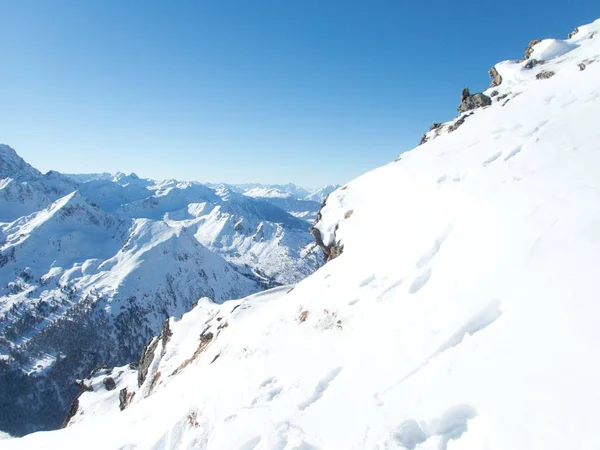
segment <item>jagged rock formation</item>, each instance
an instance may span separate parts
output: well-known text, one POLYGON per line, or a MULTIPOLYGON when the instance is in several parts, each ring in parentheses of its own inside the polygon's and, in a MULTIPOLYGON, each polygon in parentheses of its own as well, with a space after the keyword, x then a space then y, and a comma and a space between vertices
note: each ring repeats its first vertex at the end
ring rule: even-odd
POLYGON ((533 40, 531 40, 527 47, 525 51, 525 59, 529 59, 531 55, 533 52, 534 46, 541 42, 541 40, 535 39, 533 40))
POLYGON ((464 113, 471 110, 491 105, 492 102, 490 97, 482 93, 477 93, 475 94, 466 96, 461 103, 457 109, 460 113, 464 113))
POLYGON ((492 79, 492 81, 490 87, 495 87, 501 85, 502 81, 502 77, 501 76, 495 67, 492 67, 489 72, 489 74, 492 79))

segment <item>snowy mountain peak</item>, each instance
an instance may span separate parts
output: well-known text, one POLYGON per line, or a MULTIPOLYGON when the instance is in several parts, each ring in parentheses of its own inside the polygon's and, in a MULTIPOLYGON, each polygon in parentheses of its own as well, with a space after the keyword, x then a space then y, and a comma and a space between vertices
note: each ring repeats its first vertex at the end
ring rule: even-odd
POLYGON ((23 160, 16 152, 16 151, 9 146, 4 144, 0 144, 0 179, 7 178, 12 178, 18 180, 22 180, 35 179, 43 175, 41 173, 23 160))
POLYGON ((118 184, 125 185, 129 183, 135 183, 141 180, 138 176, 134 173, 133 172, 128 175, 124 173, 120 172, 117 172, 112 178, 112 180, 118 183, 118 184))

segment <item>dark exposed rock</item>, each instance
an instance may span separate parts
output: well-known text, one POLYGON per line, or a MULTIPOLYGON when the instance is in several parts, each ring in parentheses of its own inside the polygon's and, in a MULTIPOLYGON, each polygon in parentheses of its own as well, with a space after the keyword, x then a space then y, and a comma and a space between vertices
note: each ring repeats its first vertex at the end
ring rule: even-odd
POLYGON ((529 59, 533 51, 533 47, 537 44, 541 42, 541 40, 533 39, 535 40, 531 40, 527 47, 525 51, 525 58, 528 59, 529 59))
POLYGON ((68 426, 69 422, 74 416, 77 413, 79 405, 79 399, 78 401, 79 396, 85 391, 81 391, 79 395, 74 399, 67 413, 67 415, 61 427, 62 428, 64 428, 68 426))
POLYGON ((200 337, 200 341, 202 344, 206 344, 210 342, 213 338, 214 336, 212 332, 203 332, 200 337))
POLYGON ((581 63, 579 64, 578 65, 579 69, 582 71, 586 69, 586 65, 585 63, 581 63))
POLYGON ((143 352, 138 365, 139 366, 138 373, 138 386, 141 386, 146 378, 150 365, 154 358, 154 354, 159 342, 162 342, 162 348, 161 355, 164 355, 166 350, 166 346, 172 335, 172 331, 170 329, 169 320, 167 319, 163 324, 160 335, 157 338, 153 339, 143 352))
POLYGON ((498 95, 499 95, 499 91, 495 90, 492 93, 491 91, 490 97, 492 97, 492 98, 498 95))
POLYGON ((461 94, 461 102, 463 102, 468 98, 471 96, 470 92, 468 87, 467 87, 465 88, 464 88, 461 94))
POLYGON ((471 95, 464 99, 458 109, 459 113, 464 113, 464 112, 482 107, 488 106, 492 104, 491 98, 486 95, 482 93, 476 93, 478 94, 471 95))
MULTIPOLYGON (((444 124, 442 123, 434 123, 429 127, 429 131, 435 131, 435 135, 432 137, 428 136, 428 133, 423 134, 419 143, 419 145, 421 145, 438 136, 442 129, 444 124)), ((396 161, 400 160, 400 155, 396 160, 396 161)))
POLYGON ((103 383, 106 389, 106 390, 111 391, 115 389, 116 388, 116 384, 114 378, 110 377, 107 377, 103 379, 103 383))
POLYGON ((76 380, 75 381, 75 385, 79 387, 82 391, 93 391, 93 387, 90 385, 85 384, 85 381, 83 380, 78 379, 76 380))
POLYGON ((538 60, 531 58, 533 59, 528 60, 524 67, 527 69, 531 69, 537 65, 539 63, 538 60))
POLYGON ((568 39, 570 39, 576 35, 579 31, 579 28, 575 28, 572 32, 568 34, 568 39))
POLYGON ((490 77, 492 78, 491 87, 495 87, 500 85, 502 82, 502 78, 501 76, 495 67, 492 67, 489 72, 490 77))
POLYGON ((138 373, 138 386, 142 385, 146 377, 151 363, 154 357, 154 353, 157 347, 159 342, 159 338, 154 338, 151 342, 146 348, 142 354, 142 356, 138 365, 139 366, 138 373))
POLYGON ((448 127, 448 133, 450 133, 454 131, 460 127, 465 122, 466 118, 467 118, 473 114, 474 113, 469 113, 471 114, 466 114, 461 117, 453 124, 448 127))
POLYGON ((550 78, 555 75, 555 72, 551 71, 542 71, 536 75, 536 79, 540 80, 542 79, 546 79, 550 78))
MULTIPOLYGON (((334 233, 334 237, 332 241, 328 246, 324 244, 320 231, 316 228, 312 226, 310 230, 318 246, 321 248, 325 262, 327 262, 335 258, 340 255, 343 251, 343 246, 335 242, 335 231, 337 231, 337 225, 334 233)), ((329 195, 323 200, 320 210, 317 215, 317 219, 315 223, 317 223, 321 220, 322 216, 321 211, 326 205, 329 195)), ((341 189, 344 190, 345 186, 341 189)))
POLYGON ((172 331, 170 328, 169 318, 164 323, 161 332, 160 337, 162 341, 162 355, 164 355, 166 351, 166 346, 172 335, 172 331))
POLYGON ((328 262, 342 254, 343 250, 343 246, 335 242, 335 238, 331 244, 327 245, 324 244, 320 231, 316 228, 312 227, 311 230, 317 244, 321 248, 325 262, 328 262))
POLYGON ((120 390, 119 395, 119 408, 121 411, 125 409, 131 402, 135 394, 135 392, 128 392, 127 388, 124 388, 120 390))

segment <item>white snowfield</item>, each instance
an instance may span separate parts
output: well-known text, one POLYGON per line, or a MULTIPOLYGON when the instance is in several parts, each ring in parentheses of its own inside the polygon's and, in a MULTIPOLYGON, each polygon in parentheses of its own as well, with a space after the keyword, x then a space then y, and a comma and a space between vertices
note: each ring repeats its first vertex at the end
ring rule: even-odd
POLYGON ((2 441, 0 449, 289 449, 530 450, 599 450, 598 406, 600 402, 600 179, 600 20, 584 27, 550 60, 526 73, 516 62, 498 65, 528 75, 506 79, 497 90, 509 96, 473 113, 459 129, 420 146, 395 162, 364 175, 330 194, 318 227, 327 243, 343 245, 344 253, 298 284, 219 305, 204 300, 178 321, 170 319, 171 338, 158 341, 145 382, 138 388, 135 372, 125 367, 112 370, 117 389, 107 392, 98 376, 88 381, 95 389, 80 396, 80 408, 66 429, 2 441), (118 410, 120 391, 136 392, 124 411, 118 410), (549 79, 535 79, 542 69, 556 73, 549 79))

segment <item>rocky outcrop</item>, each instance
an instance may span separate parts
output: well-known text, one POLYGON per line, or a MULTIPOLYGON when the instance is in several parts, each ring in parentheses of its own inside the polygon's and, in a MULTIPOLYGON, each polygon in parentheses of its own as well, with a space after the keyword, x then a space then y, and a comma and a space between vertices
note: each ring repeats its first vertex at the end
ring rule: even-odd
POLYGON ((490 87, 494 87, 499 86, 502 82, 502 78, 501 76, 495 67, 493 67, 489 70, 489 74, 492 79, 492 81, 490 87))
POLYGON ((470 91, 468 87, 467 87, 465 88, 464 88, 461 94, 461 103, 465 101, 465 100, 471 96, 470 91))
POLYGON ((579 31, 579 28, 575 28, 572 32, 568 34, 568 39, 570 39, 574 37, 579 31))
POLYGON ((421 145, 438 136, 443 127, 444 123, 433 123, 429 128, 429 132, 423 134, 419 143, 419 145, 421 145), (430 132, 435 132, 432 137, 431 135, 430 137, 430 132))
POLYGON ((149 368, 154 358, 156 349, 160 341, 162 345, 161 355, 164 355, 167 343, 172 335, 168 318, 164 323, 160 334, 158 337, 153 339, 143 352, 138 365, 138 386, 141 386, 145 380, 147 376, 149 368))
POLYGON ((463 113, 475 109, 491 105, 492 101, 490 97, 482 93, 478 93, 473 95, 470 95, 463 99, 460 106, 458 108, 458 112, 463 113))
POLYGON ((541 40, 535 39, 533 40, 531 40, 527 47, 525 51, 525 59, 529 59, 533 51, 533 47, 537 44, 541 42, 541 40))
POLYGON ((466 118, 470 117, 473 113, 471 111, 471 113, 463 115, 453 124, 448 127, 448 133, 454 132, 455 131, 465 122, 466 118))
POLYGON ((131 402, 135 394, 135 392, 130 392, 126 389, 128 388, 124 388, 120 390, 119 395, 119 408, 121 411, 128 407, 131 402))
POLYGON ((541 80, 550 78, 555 75, 555 72, 551 71, 542 71, 536 75, 536 79, 541 80))
MULTIPOLYGON (((325 244, 322 238, 321 232, 315 227, 311 227, 310 230, 318 246, 321 248, 325 262, 326 263, 337 257, 342 254, 343 250, 343 245, 335 241, 335 233, 339 225, 337 225, 334 232, 334 236, 331 243, 325 244)), ((317 215, 316 224, 320 221, 322 217, 321 211, 325 206, 329 195, 322 201, 321 209, 317 215)))
POLYGON ((103 384, 106 390, 111 391, 115 389, 116 388, 116 384, 114 378, 110 377, 107 377, 103 379, 103 384))
POLYGON ((539 61, 533 58, 526 63, 524 67, 527 69, 531 69, 533 68, 540 63, 539 61))
POLYGON ((311 230, 312 233, 318 246, 321 248, 325 262, 328 262, 337 257, 343 253, 343 245, 342 245, 334 240, 331 244, 327 245, 324 243, 320 232, 318 229, 313 227, 311 230))
POLYGON ((79 395, 74 399, 67 413, 67 415, 62 425, 61 424, 61 428, 63 428, 67 427, 71 419, 74 417, 78 410, 79 406, 79 396, 85 391, 81 391, 79 395))

